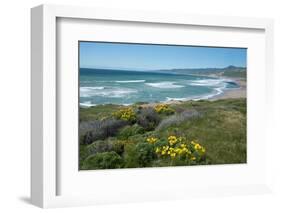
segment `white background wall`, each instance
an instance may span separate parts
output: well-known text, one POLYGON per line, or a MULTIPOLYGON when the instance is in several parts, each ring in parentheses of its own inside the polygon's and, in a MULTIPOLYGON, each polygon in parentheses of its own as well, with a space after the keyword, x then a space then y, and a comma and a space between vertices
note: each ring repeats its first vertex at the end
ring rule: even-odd
POLYGON ((236 212, 277 212, 281 210, 281 183, 281 172, 280 159, 281 141, 278 141, 280 127, 281 103, 281 75, 279 71, 281 67, 280 57, 281 53, 281 7, 278 0, 234 0, 230 1, 224 0, 174 0, 170 1, 158 0, 82 0, 78 1, 70 0, 43 1, 35 0, 2 0, 0 5, 0 24, 1 28, 0 35, 0 93, 1 97, 0 112, 0 133, 1 137, 0 158, 0 212, 37 212, 41 210, 29 204, 30 152, 30 114, 29 110, 30 102, 30 8, 43 3, 68 4, 74 5, 146 10, 174 12, 182 12, 194 14, 207 14, 256 17, 267 17, 275 19, 275 91, 274 95, 276 99, 275 108, 276 139, 271 142, 274 149, 273 154, 273 164, 275 184, 274 193, 269 195, 195 199, 183 201, 129 204, 64 209, 46 210, 52 212, 60 212, 64 211, 73 212, 81 211, 86 212, 153 212, 174 212, 178 211, 185 212, 236 212))

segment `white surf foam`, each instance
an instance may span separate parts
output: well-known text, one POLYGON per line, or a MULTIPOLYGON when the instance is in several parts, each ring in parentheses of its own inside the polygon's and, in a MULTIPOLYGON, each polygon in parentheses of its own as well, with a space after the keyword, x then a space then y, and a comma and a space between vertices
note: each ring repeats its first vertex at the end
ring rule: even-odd
POLYGON ((165 81, 165 82, 149 83, 145 83, 146 85, 157 88, 166 89, 181 88, 185 87, 182 85, 178 85, 174 83, 176 82, 171 82, 165 81))
POLYGON ((121 81, 119 80, 114 82, 119 83, 141 83, 147 81, 145 80, 127 80, 121 81))
POLYGON ((225 89, 221 88, 215 88, 213 93, 205 95, 200 97, 193 98, 191 99, 196 101, 199 100, 207 100, 219 95, 220 95, 224 92, 223 90, 225 89))
POLYGON ((190 84, 188 85, 195 86, 218 86, 223 84, 227 84, 225 83, 225 79, 203 79, 201 80, 194 80, 187 82, 190 84))
POLYGON ((108 88, 94 87, 80 87, 80 97, 90 97, 97 96, 115 98, 120 98, 125 97, 130 94, 133 93, 137 93, 137 90, 135 90, 127 88, 122 88, 112 87, 108 88))
POLYGON ((221 86, 223 87, 218 87, 213 89, 213 92, 209 93, 204 95, 205 94, 198 96, 192 96, 184 98, 174 98, 166 97, 166 101, 187 101, 192 100, 196 101, 201 100, 207 100, 212 98, 216 96, 218 96, 222 94, 226 88, 225 86, 221 86))
POLYGON ((81 107, 87 107, 96 106, 96 104, 93 104, 89 101, 85 101, 87 102, 83 102, 79 104, 81 107))
POLYGON ((187 101, 191 99, 192 98, 174 98, 166 97, 166 101, 187 101))
POLYGON ((105 88, 101 86, 99 87, 80 87, 80 92, 83 91, 81 92, 85 92, 93 90, 101 90, 105 89, 105 88))

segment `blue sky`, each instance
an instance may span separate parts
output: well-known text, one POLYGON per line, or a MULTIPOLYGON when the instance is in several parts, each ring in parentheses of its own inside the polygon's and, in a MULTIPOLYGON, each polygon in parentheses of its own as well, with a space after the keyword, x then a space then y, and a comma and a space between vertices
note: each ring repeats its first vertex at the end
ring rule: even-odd
POLYGON ((181 68, 222 68, 230 65, 246 67, 247 50, 244 48, 223 48, 201 47, 166 45, 153 45, 131 44, 110 43, 98 42, 80 42, 80 68, 98 68, 144 70, 166 69, 181 68))

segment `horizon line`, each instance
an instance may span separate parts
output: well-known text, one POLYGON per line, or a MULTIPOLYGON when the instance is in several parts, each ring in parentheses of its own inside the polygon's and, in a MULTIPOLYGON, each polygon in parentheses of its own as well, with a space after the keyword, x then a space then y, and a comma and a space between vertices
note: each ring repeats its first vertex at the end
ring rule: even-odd
POLYGON ((113 70, 123 70, 140 71, 153 71, 168 70, 172 70, 189 69, 223 69, 231 67, 240 68, 247 68, 247 66, 243 66, 227 65, 229 66, 221 67, 208 67, 192 68, 164 68, 152 69, 148 69, 132 68, 108 68, 92 67, 79 67, 80 70, 80 68, 83 69, 96 69, 113 70))

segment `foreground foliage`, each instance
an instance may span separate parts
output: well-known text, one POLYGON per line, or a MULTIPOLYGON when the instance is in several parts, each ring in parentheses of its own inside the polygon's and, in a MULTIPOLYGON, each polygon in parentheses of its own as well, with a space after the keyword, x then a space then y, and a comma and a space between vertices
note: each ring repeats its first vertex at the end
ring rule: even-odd
POLYGON ((196 165, 240 163, 246 163, 246 99, 224 99, 226 100, 208 101, 189 101, 172 105, 160 104, 152 106, 139 104, 128 107, 113 105, 98 106, 80 109, 80 144, 79 169, 102 169, 125 168, 196 165))

